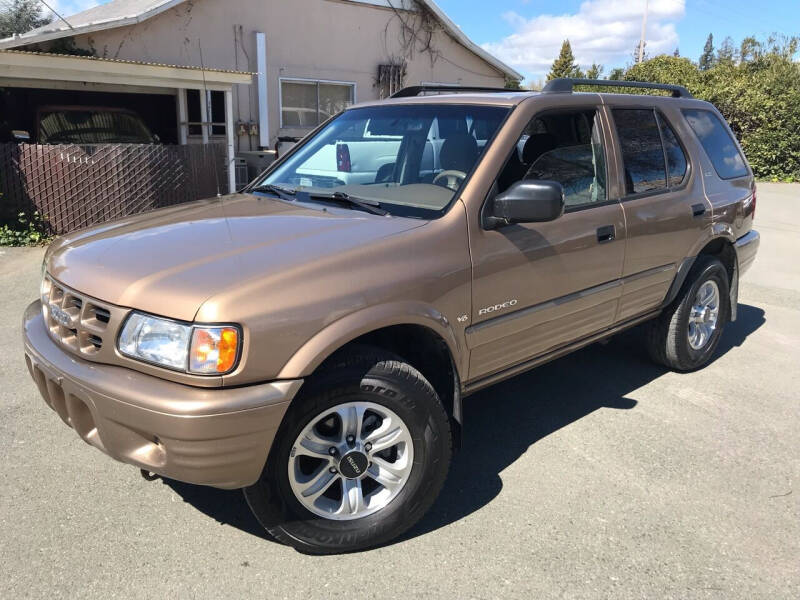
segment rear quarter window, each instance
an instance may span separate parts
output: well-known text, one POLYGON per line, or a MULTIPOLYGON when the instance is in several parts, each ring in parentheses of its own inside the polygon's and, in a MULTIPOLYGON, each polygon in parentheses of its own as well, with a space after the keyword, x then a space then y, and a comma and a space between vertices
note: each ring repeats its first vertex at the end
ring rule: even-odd
POLYGON ((699 140, 720 178, 725 179, 732 179, 749 175, 744 158, 738 148, 729 130, 715 113, 707 110, 697 109, 683 109, 683 113, 687 121, 699 140))

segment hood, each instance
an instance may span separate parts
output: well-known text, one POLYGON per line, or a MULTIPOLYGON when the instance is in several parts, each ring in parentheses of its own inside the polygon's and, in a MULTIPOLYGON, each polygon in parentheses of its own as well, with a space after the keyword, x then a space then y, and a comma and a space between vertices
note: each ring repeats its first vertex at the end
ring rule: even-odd
POLYGON ((116 305, 187 321, 193 320, 199 307, 206 299, 239 286, 251 279, 269 275, 421 226, 426 221, 397 217, 385 217, 333 206, 299 204, 248 194, 237 194, 174 207, 109 223, 63 237, 52 245, 46 256, 47 271, 57 280, 79 292, 116 305))

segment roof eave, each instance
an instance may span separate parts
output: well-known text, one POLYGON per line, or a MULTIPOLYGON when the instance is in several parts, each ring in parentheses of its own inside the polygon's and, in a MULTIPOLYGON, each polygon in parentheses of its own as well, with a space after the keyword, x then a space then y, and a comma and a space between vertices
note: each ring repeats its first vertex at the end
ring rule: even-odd
POLYGON ((447 31, 454 39, 488 63, 512 79, 520 81, 524 79, 524 76, 473 42, 447 15, 436 3, 434 0, 419 0, 427 6, 442 23, 447 31))
POLYGON ((0 49, 9 49, 31 44, 55 40, 67 37, 138 24, 172 8, 187 0, 166 0, 165 2, 139 14, 87 23, 76 27, 62 27, 58 29, 48 30, 37 33, 28 33, 5 38, 0 40, 0 49))

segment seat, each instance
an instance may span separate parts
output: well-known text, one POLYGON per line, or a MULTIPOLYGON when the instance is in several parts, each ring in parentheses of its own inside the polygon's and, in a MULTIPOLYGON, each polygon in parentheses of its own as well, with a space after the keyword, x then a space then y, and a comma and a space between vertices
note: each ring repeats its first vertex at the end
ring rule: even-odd
POLYGON ((474 137, 468 134, 461 133, 452 135, 445 140, 440 151, 440 165, 443 170, 453 170, 465 173, 469 173, 475 164, 479 155, 479 151, 477 142, 474 137))
POLYGON ((537 159, 545 153, 557 148, 557 142, 555 136, 548 133, 532 134, 523 146, 522 161, 529 169, 537 159))

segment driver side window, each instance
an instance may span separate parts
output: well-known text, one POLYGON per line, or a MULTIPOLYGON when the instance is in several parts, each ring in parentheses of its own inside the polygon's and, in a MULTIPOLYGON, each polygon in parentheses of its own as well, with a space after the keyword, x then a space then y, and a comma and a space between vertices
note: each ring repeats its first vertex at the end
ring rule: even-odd
POLYGON ((557 111, 537 115, 526 128, 497 180, 498 193, 502 193, 516 182, 524 180, 549 180, 558 182, 563 186, 566 206, 570 208, 603 202, 607 199, 606 184, 606 160, 597 113, 593 110, 557 111))

